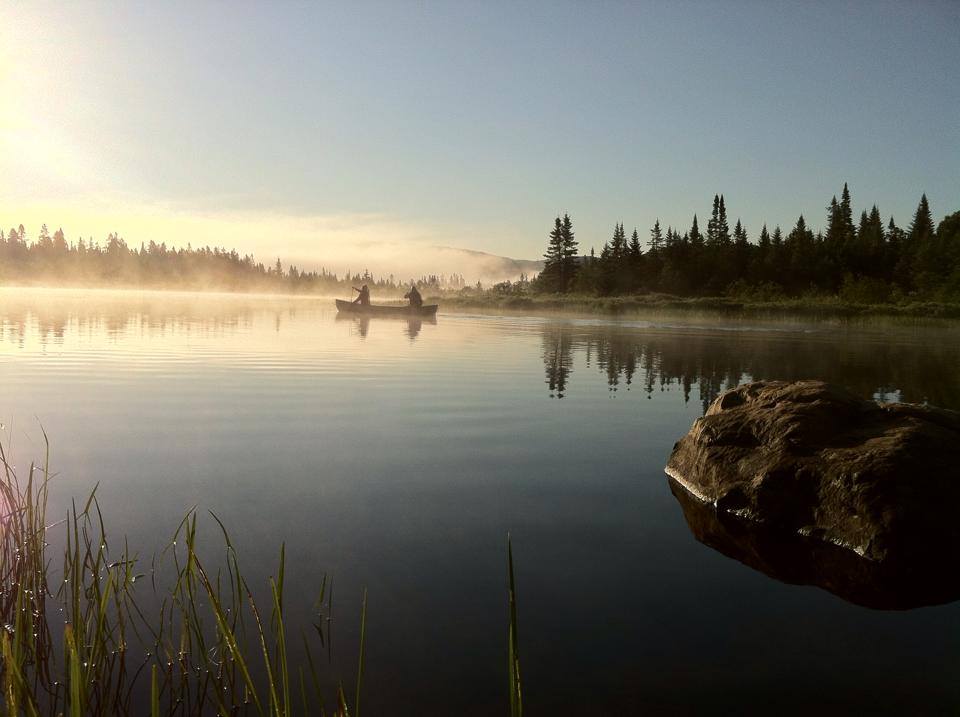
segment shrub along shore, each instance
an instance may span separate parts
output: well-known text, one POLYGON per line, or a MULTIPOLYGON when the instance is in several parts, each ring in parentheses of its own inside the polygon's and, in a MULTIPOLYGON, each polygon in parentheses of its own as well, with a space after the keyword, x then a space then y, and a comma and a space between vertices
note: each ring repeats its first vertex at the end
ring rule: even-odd
POLYGON ((603 296, 568 294, 501 293, 491 291, 429 297, 427 301, 441 303, 441 310, 472 310, 542 313, 560 312, 617 316, 641 315, 652 312, 670 312, 715 315, 744 318, 776 318, 847 319, 882 317, 921 319, 960 319, 960 303, 914 301, 903 303, 854 303, 835 296, 825 296, 773 299, 725 297, 682 297, 665 294, 643 294, 620 296, 603 296))

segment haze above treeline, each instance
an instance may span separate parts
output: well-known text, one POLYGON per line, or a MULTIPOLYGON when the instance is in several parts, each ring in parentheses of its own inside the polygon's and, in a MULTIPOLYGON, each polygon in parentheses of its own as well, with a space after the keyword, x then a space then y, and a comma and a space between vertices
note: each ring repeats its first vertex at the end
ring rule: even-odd
MULTIPOLYGON (((152 241, 138 246, 113 232, 101 243, 92 238, 71 240, 61 228, 51 232, 45 223, 33 238, 21 224, 0 235, 0 281, 6 284, 106 286, 111 287, 343 294, 363 282, 389 294, 411 281, 435 291, 491 288, 496 293, 573 293, 602 296, 657 292, 686 296, 751 295, 760 300, 813 293, 840 294, 851 301, 881 303, 913 297, 951 301, 960 299, 960 211, 935 222, 925 194, 921 198, 910 222, 903 228, 892 216, 884 221, 877 205, 862 210, 856 223, 850 190, 845 183, 838 199, 835 195, 826 206, 826 227, 815 232, 803 214, 784 231, 779 225, 751 230, 738 219, 731 230, 732 213, 723 194, 715 194, 709 220, 694 214, 689 228, 662 227, 658 219, 644 235, 635 227, 628 238, 624 222, 614 222, 611 238, 583 252, 586 242, 576 240, 571 215, 557 216, 546 238, 545 261, 517 260, 452 247, 424 247, 419 270, 376 274, 365 269, 338 274, 325 268, 305 269, 278 258, 270 263, 222 246, 186 247, 152 241)), ((396 249, 387 238, 383 243, 387 263, 396 249)), ((369 256, 375 259, 377 242, 368 243, 369 256)))

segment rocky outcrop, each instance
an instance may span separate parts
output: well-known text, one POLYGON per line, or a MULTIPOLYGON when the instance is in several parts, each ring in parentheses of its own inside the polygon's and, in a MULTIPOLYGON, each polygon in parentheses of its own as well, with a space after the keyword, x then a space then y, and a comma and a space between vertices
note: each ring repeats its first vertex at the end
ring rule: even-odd
POLYGON ((960 413, 912 404, 881 404, 861 398, 840 387, 814 381, 789 382, 763 381, 743 385, 723 393, 675 446, 665 472, 699 500, 712 505, 718 513, 727 513, 761 524, 767 528, 849 548, 868 560, 911 571, 951 569, 942 562, 960 547, 960 413), (929 559, 933 553, 939 556, 940 565, 929 559))

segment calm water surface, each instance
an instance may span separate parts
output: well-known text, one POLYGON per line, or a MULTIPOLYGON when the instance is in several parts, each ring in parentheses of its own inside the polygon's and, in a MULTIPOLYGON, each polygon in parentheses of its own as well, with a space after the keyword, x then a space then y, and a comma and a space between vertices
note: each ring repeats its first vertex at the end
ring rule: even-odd
POLYGON ((292 628, 308 627, 321 575, 333 575, 336 597, 332 675, 352 683, 361 591, 369 588, 365 706, 372 714, 505 714, 506 680, 505 538, 511 531, 517 565, 524 697, 529 714, 592 714, 736 712, 748 706, 773 711, 935 712, 960 708, 960 603, 893 612, 860 608, 816 587, 783 584, 694 540, 661 470, 673 445, 720 390, 751 378, 820 378, 844 383, 863 395, 960 408, 960 331, 947 328, 773 327, 660 319, 628 322, 442 314, 435 323, 338 320, 329 300, 0 290, 0 419, 20 465, 42 454, 41 423, 52 439, 57 512, 97 484, 111 535, 125 535, 145 556, 162 547, 187 509, 215 510, 232 532, 246 573, 265 577, 273 572, 279 545, 286 540, 292 628))

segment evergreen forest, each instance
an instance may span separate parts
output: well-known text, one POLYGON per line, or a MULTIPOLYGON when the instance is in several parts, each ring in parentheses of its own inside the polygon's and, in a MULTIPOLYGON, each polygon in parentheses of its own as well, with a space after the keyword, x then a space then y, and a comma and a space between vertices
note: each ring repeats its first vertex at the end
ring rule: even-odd
MULTIPOLYGON (((954 212, 935 225, 925 193, 921 198, 909 225, 902 229, 891 216, 885 223, 875 204, 855 221, 849 188, 845 183, 839 200, 834 196, 827 207, 825 230, 814 232, 802 214, 786 232, 779 226, 762 226, 753 240, 739 218, 731 229, 724 197, 716 194, 705 228, 695 213, 689 228, 663 227, 658 219, 642 241, 637 228, 628 237, 623 224, 618 222, 597 257, 594 250, 581 256, 570 216, 557 217, 548 238, 544 269, 528 288, 537 293, 571 293, 607 296, 654 292, 685 296, 734 296, 763 301, 814 295, 835 295, 849 302, 879 304, 909 300, 960 301, 960 212, 954 212)), ((501 285, 501 291, 518 288, 501 285)))
POLYGON ((175 248, 152 241, 137 248, 131 247, 117 233, 111 233, 103 245, 91 239, 68 242, 62 229, 50 233, 46 223, 42 226, 37 237, 31 240, 22 224, 5 235, 0 230, 0 282, 9 284, 95 286, 130 288, 293 293, 350 294, 352 286, 367 284, 377 293, 396 294, 403 286, 414 283, 423 290, 460 289, 466 284, 462 275, 427 275, 405 281, 393 276, 375 277, 368 271, 338 275, 325 269, 305 272, 294 265, 284 266, 279 257, 272 266, 259 262, 251 255, 240 255, 237 251, 218 247, 175 248))

